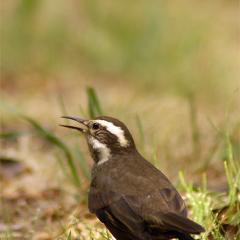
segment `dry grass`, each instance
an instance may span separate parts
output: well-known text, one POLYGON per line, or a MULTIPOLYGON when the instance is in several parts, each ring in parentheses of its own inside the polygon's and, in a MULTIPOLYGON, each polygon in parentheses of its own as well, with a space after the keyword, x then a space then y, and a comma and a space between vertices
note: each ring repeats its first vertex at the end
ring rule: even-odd
POLYGON ((191 216, 206 227, 207 232, 201 239, 233 239, 234 234, 237 240, 236 227, 239 217, 236 213, 239 208, 239 170, 240 152, 240 87, 239 76, 238 1, 191 2, 183 0, 179 2, 139 2, 81 1, 37 1, 20 0, 22 1, 6 1, 0 7, 2 23, 0 27, 1 39, 1 100, 0 104, 1 124, 0 154, 1 162, 12 161, 13 166, 0 165, 0 239, 33 239, 37 240, 58 239, 76 239, 80 236, 84 239, 109 239, 102 225, 93 216, 89 215, 86 206, 86 195, 89 183, 89 169, 92 163, 84 140, 77 134, 67 132, 57 126, 62 122, 59 117, 64 114, 80 115, 87 117, 101 112, 119 118, 125 122, 133 134, 140 152, 165 173, 178 187, 188 202, 191 216), (94 86, 100 99, 102 110, 98 107, 91 92, 86 92, 87 86, 94 86))
MULTIPOLYGON (((237 95, 229 107, 230 111, 226 121, 226 114, 219 114, 217 121, 209 116, 204 116, 203 110, 196 107, 197 119, 197 130, 199 134, 199 150, 196 154, 192 127, 190 110, 188 101, 178 97, 169 97, 153 98, 151 94, 131 99, 124 98, 125 103, 119 99, 120 104, 104 99, 105 93, 100 93, 104 109, 109 115, 114 115, 122 119, 130 126, 141 152, 158 167, 166 173, 177 184, 177 176, 179 171, 184 171, 185 180, 181 177, 182 192, 188 192, 186 196, 193 211, 192 215, 197 221, 205 224, 210 231, 212 227, 206 217, 211 215, 212 209, 221 208, 227 204, 227 198, 224 193, 228 188, 227 179, 225 174, 223 161, 228 159, 225 137, 220 134, 228 129, 231 139, 235 158, 239 158, 239 153, 235 152, 239 147, 239 113, 234 107, 237 95), (196 190, 191 187, 191 183, 201 186, 202 173, 208 176, 208 188, 196 190), (212 195, 212 190, 220 193, 212 195), (201 195, 202 201, 198 202, 201 195), (128 106, 126 112, 124 106, 128 106), (189 182, 184 184, 183 180, 189 182), (137 121, 136 114, 139 116, 137 121)), ((97 234, 93 239, 102 238, 102 226, 92 217, 88 216, 86 208, 86 196, 89 180, 78 160, 74 159, 76 169, 79 175, 80 185, 73 184, 71 170, 65 160, 64 153, 55 143, 51 141, 30 123, 16 114, 16 109, 9 112, 10 107, 2 107, 4 114, 3 120, 4 132, 13 131, 24 131, 24 135, 17 136, 16 139, 1 139, 3 152, 2 156, 22 162, 26 168, 15 176, 3 178, 1 196, 3 209, 2 229, 9 230, 9 237, 31 239, 49 239, 67 236, 71 230, 71 239, 80 236, 97 234)), ((54 106, 54 112, 50 110, 52 103, 45 104, 43 109, 48 117, 42 112, 35 112, 40 115, 34 119, 52 134, 68 143, 69 151, 75 156, 76 148, 80 148, 82 153, 86 158, 88 167, 92 164, 84 140, 78 135, 67 133, 58 127, 63 106, 55 99, 54 106)), ((36 109, 38 99, 33 96, 32 107, 22 105, 24 109, 28 109, 27 116, 33 116, 36 109)), ((69 106, 67 102, 77 98, 72 92, 66 99, 64 106, 69 106)), ((78 114, 80 107, 75 106, 67 113, 78 114)), ((83 100, 87 98, 86 93, 82 92, 83 100)), ((118 86, 112 93, 119 91, 120 86, 118 86)), ((88 112, 85 106, 81 111, 88 112)), ((46 91, 43 95, 49 95, 46 91)))

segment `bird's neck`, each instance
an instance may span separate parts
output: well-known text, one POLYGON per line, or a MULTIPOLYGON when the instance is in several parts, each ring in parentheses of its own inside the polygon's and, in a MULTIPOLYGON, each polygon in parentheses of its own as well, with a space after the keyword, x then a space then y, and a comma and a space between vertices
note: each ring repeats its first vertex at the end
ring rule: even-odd
POLYGON ((118 159, 125 158, 125 156, 129 156, 129 155, 138 153, 136 149, 135 148, 117 149, 111 149, 105 146, 99 146, 99 148, 90 148, 91 155, 94 162, 97 166, 101 165, 110 161, 118 161, 118 159))
POLYGON ((110 149, 106 148, 101 148, 103 149, 91 149, 91 155, 95 163, 95 164, 100 165, 110 160, 111 158, 111 153, 110 149))

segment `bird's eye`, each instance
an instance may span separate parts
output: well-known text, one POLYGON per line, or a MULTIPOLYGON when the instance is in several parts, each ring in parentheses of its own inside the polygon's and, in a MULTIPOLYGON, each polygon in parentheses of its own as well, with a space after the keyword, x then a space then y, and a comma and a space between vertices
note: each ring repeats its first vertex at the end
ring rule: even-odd
POLYGON ((100 125, 98 123, 95 123, 92 125, 92 129, 96 130, 100 128, 100 125))

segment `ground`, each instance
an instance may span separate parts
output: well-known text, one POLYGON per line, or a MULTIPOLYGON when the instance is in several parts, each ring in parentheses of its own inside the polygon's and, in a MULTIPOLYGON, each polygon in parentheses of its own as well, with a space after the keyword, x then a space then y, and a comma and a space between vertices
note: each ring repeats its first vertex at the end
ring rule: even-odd
POLYGON ((137 146, 143 156, 164 172, 178 189, 186 201, 189 211, 189 217, 203 225, 207 231, 199 239, 239 240, 240 139, 239 22, 239 5, 238 1, 155 1, 117 1, 85 0, 81 1, 41 0, 6 1, 0 5, 1 64, 0 107, 0 239, 33 239, 37 240, 58 239, 95 239, 99 240, 112 238, 102 224, 87 211, 87 198, 92 162, 84 139, 78 134, 59 127, 66 120, 60 119, 62 115, 76 115, 88 118, 103 114, 115 117, 126 123, 133 135, 137 146))

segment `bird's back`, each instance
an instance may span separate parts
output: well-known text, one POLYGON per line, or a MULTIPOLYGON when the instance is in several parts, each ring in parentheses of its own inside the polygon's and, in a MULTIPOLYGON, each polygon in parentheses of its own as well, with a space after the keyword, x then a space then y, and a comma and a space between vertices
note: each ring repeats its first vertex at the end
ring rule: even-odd
POLYGON ((89 195, 89 207, 90 211, 95 213, 102 222, 107 226, 117 239, 122 240, 126 240, 127 235, 131 240, 152 240, 169 239, 174 237, 178 237, 185 240, 193 238, 188 234, 195 233, 199 233, 204 230, 202 227, 187 218, 187 211, 183 200, 177 191, 169 181, 165 175, 144 159, 139 154, 133 159, 128 159, 127 156, 120 159, 114 159, 103 166, 98 166, 94 169, 93 178, 89 195), (129 233, 125 236, 124 234, 129 233))
MULTIPOLYGON (((187 214, 184 202, 180 195, 164 174, 147 161, 137 152, 134 159, 128 159, 128 156, 122 156, 118 159, 114 159, 105 164, 105 166, 97 166, 93 171, 93 178, 91 187, 93 191, 100 191, 102 194, 111 192, 113 195, 124 196, 128 196, 134 199, 138 198, 139 205, 138 206, 143 212, 154 211, 154 212, 161 211, 172 211, 184 216, 187 214)), ((114 197, 110 197, 109 202, 114 199, 114 197)))

